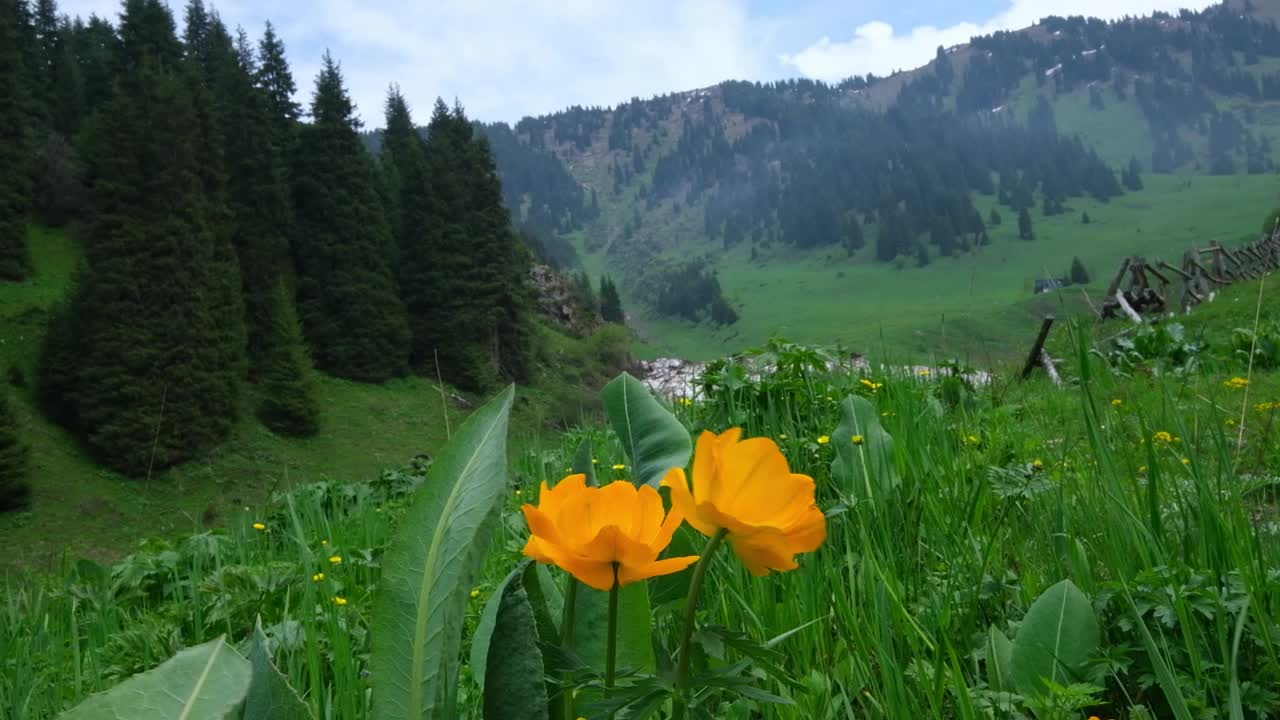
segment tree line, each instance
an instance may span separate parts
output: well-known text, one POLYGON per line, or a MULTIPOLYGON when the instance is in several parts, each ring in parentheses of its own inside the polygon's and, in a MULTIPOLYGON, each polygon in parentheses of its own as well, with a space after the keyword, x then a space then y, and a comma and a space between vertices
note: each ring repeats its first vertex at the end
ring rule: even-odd
POLYGON ((435 103, 425 135, 417 133, 406 100, 393 85, 385 104, 386 142, 377 157, 367 151, 339 63, 326 53, 306 110, 293 100, 297 90, 282 41, 269 23, 255 42, 243 29, 232 30, 200 0, 188 0, 181 24, 160 0, 124 0, 117 24, 95 16, 85 20, 60 15, 53 0, 0 0, 0 209, 0 280, 26 280, 32 273, 26 226, 29 218, 50 225, 72 224, 84 254, 68 299, 52 312, 38 364, 38 401, 43 412, 75 433, 106 467, 138 475, 186 461, 226 439, 247 400, 272 431, 305 437, 322 423, 310 369, 369 383, 413 373, 436 374, 469 391, 530 378, 534 351, 528 266, 532 256, 512 224, 490 146, 460 106, 435 103))

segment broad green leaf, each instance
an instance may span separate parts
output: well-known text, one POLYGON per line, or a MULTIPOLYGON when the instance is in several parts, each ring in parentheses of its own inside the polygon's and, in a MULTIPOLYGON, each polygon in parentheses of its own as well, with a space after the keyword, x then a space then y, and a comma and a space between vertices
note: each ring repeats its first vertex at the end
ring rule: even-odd
POLYGON ((63 720, 172 720, 179 718, 190 720, 222 720, 238 717, 250 685, 251 665, 220 637, 213 641, 184 650, 153 670, 131 677, 108 691, 92 696, 79 705, 59 716, 63 720))
POLYGON ((549 717, 543 657, 539 649, 539 641, 533 610, 522 584, 525 567, 520 567, 508 577, 501 590, 499 606, 487 654, 487 684, 484 689, 483 717, 487 720, 545 720, 549 717))
POLYGON ((252 678, 246 699, 243 720, 313 720, 313 715, 278 669, 274 666, 269 647, 269 641, 262 629, 259 617, 247 656, 252 668, 252 678))
POLYGON ((586 474, 587 486, 597 486, 598 482, 595 471, 595 465, 593 461, 593 448, 590 438, 584 440, 579 445, 576 451, 573 463, 573 474, 586 474))
MULTIPOLYGON (((647 583, 641 582, 621 588, 619 599, 617 670, 637 670, 651 674, 656 666, 652 643, 650 606, 647 583)), ((608 594, 579 583, 574 610, 574 630, 572 650, 590 666, 599 672, 604 673, 606 654, 608 607, 608 594)))
POLYGON ((1012 644, 1005 634, 995 627, 991 625, 988 635, 986 649, 986 665, 988 684, 993 691, 1000 692, 1013 692, 1010 676, 1012 659, 1012 644))
POLYGON ((1098 623, 1089 599, 1069 580, 1064 580, 1045 591, 1028 609, 1013 643, 1010 668, 1014 686, 1022 695, 1035 696, 1045 693, 1047 679, 1064 686, 1081 681, 1085 665, 1098 650, 1100 639, 1098 623))
POLYGON ((879 413, 870 401, 860 396, 852 396, 841 402, 843 420, 833 433, 831 441, 838 454, 832 465, 832 474, 841 488, 851 496, 860 500, 869 500, 881 496, 896 487, 900 482, 894 458, 894 441, 882 426, 879 413), (855 443, 855 437, 859 437, 861 443, 855 443))
POLYGON ((506 437, 514 389, 510 387, 473 414, 441 452, 416 494, 387 552, 380 590, 381 600, 374 615, 372 673, 376 681, 371 718, 375 720, 427 720, 456 718, 456 691, 462 629, 468 597, 488 551, 490 539, 507 488, 506 437))
POLYGON ((689 434, 673 414, 660 404, 640 381, 625 372, 605 386, 603 393, 604 404, 612 427, 620 439, 630 461, 633 482, 637 485, 646 484, 657 487, 666 473, 673 468, 686 466, 692 453, 692 444, 689 434))
POLYGON ((498 585, 487 601, 472 637, 470 660, 471 669, 479 687, 484 690, 486 683, 487 660, 500 608, 505 591, 514 582, 519 584, 519 579, 532 561, 524 560, 498 585))

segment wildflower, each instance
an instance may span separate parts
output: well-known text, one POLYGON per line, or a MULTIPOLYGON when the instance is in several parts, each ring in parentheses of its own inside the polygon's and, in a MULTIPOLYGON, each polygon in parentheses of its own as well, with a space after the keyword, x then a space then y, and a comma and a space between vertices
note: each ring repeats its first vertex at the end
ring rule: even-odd
POLYGON ((665 514, 661 497, 655 489, 646 485, 637 489, 631 482, 623 480, 601 487, 587 487, 585 474, 568 476, 552 489, 543 482, 538 506, 527 504, 521 507, 531 532, 523 553, 539 562, 555 564, 593 588, 608 592, 617 583, 623 586, 649 578, 679 572, 698 560, 697 555, 657 560, 685 516, 677 508, 665 514))
POLYGON ((1153 437, 1154 440, 1168 444, 1174 442, 1174 438, 1168 431, 1158 431, 1153 437))
POLYGON ((334 555, 329 558, 329 562, 332 564, 340 564, 343 562, 343 558, 338 555, 334 555))
POLYGON ((679 403, 685 407, 691 407, 693 404, 692 398, 685 397, 679 399, 679 403))
POLYGON ((339 606, 345 606, 348 604, 348 600, 344 597, 340 596, 334 596, 334 603, 339 606))
POLYGON ((1116 398, 1111 400, 1111 405, 1114 407, 1119 407, 1123 406, 1124 402, 1121 398, 1116 398))
POLYGON ((852 442, 856 447, 864 444, 865 440, 864 436, 860 434, 856 434, 851 437, 852 442))
POLYGON ((266 531, 266 525, 259 522, 255 522, 252 526, 254 530, 261 531, 266 531))
POLYGON ((1139 467, 1138 472, 1141 473, 1145 473, 1149 470, 1148 466, 1144 465, 1143 465, 1139 467))
POLYGON ((918 374, 922 377, 926 377, 930 376, 931 372, 928 368, 919 370, 918 374))
POLYGON ((522 495, 522 489, 517 488, 515 491, 515 495, 518 497, 522 495))
POLYGON ((874 387, 875 383, 868 379, 862 378, 860 381, 860 383, 870 389, 874 387))
POLYGON ((891 417, 896 415, 897 414, 893 411, 885 411, 881 413, 882 417, 891 417))
POLYGON ((784 441, 788 439, 788 435, 785 433, 783 433, 778 436, 780 440, 784 441))
POLYGON ((481 594, 480 590, 478 589, 473 589, 470 593, 470 598, 474 600, 479 598, 481 594))
POLYGON ((1032 468, 1038 471, 1044 469, 1044 464, 1042 460, 1037 458, 1038 459, 1033 460, 1032 464, 1032 468))
POLYGON ((1192 461, 1188 458, 1183 457, 1185 458, 1182 458, 1182 464, 1186 465, 1190 465, 1192 461))
POLYGON ((708 537, 717 537, 724 531, 736 554, 754 576, 763 576, 772 571, 786 571, 798 568, 795 554, 815 551, 826 538, 825 514, 815 504, 815 483, 809 476, 791 473, 788 463, 775 442, 765 438, 741 440, 742 429, 735 428, 719 435, 705 431, 698 440, 693 467, 692 488, 683 468, 671 469, 661 484, 671 489, 672 510, 683 513, 694 528, 708 537))
POLYGON ((1237 422, 1234 418, 1226 418, 1223 423, 1228 427, 1232 427, 1236 426, 1237 422))
POLYGON ((617 471, 621 471, 626 469, 625 464, 612 464, 612 470, 617 471))
POLYGON ((980 438, 976 435, 971 434, 964 437, 964 443, 967 445, 975 446, 981 443, 980 438))
POLYGON ((324 546, 328 546, 330 542, 328 539, 322 539, 321 541, 321 545, 324 546))
POLYGON ((1243 389, 1249 385, 1249 380, 1241 377, 1234 377, 1224 382, 1224 385, 1230 389, 1243 389))
POLYGON ((322 571, 311 576, 314 582, 321 582, 325 579, 325 575, 322 571))
POLYGON ((817 440, 818 444, 823 445, 827 445, 830 441, 830 437, 827 435, 821 435, 817 440))
POLYGON ((592 464, 595 465, 599 463, 598 458, 592 458, 592 464))

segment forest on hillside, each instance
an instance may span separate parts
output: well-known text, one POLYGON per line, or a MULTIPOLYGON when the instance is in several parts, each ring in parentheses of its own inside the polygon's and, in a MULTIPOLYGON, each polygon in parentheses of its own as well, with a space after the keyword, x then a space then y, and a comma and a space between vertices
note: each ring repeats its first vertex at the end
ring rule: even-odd
MULTIPOLYGON (((0 0, 0 216, 0 282, 24 282, 32 273, 27 223, 69 228, 83 254, 71 294, 50 318, 34 381, 41 411, 73 432, 102 465, 138 476, 189 460, 222 442, 246 406, 276 433, 307 437, 322 421, 310 369, 366 383, 418 372, 476 392, 531 378, 535 354, 534 299, 527 272, 533 258, 506 207, 490 144, 460 107, 437 102, 422 134, 394 84, 385 101, 385 141, 376 156, 367 151, 338 60, 326 54, 306 108, 294 101, 298 89, 282 41, 268 22, 259 38, 229 26, 200 0, 188 0, 179 22, 160 0, 125 0, 117 22, 64 16, 52 0, 0 0)), ((0 411, 5 433, 16 420, 0 411)))
MULTIPOLYGON (((1203 10, 1108 21, 1079 17, 1048 17, 1028 30, 977 37, 961 48, 939 48, 933 62, 898 79, 863 75, 832 84, 803 79, 774 82, 727 82, 702 90, 631 100, 613 108, 577 107, 515 124, 516 148, 504 141, 498 167, 532 167, 526 156, 553 153, 588 186, 602 216, 583 237, 587 248, 628 269, 623 288, 662 315, 712 320, 712 306, 722 302, 704 294, 664 303, 659 298, 682 293, 665 279, 688 271, 714 275, 717 256, 738 246, 749 247, 751 259, 777 248, 831 248, 890 263, 922 265, 984 246, 993 222, 1017 222, 1023 240, 1035 240, 1037 220, 1068 212, 1073 198, 1109 199, 1143 189, 1143 173, 1255 174, 1274 171, 1272 139, 1257 126, 1266 103, 1280 98, 1280 32, 1272 21, 1222 5, 1203 10), (1114 103, 1133 102, 1147 126, 1137 131, 1152 138, 1152 154, 1137 150, 1121 164, 1102 159, 1094 147, 1055 117, 1054 98, 1085 91, 1095 113, 1114 103), (897 85, 885 108, 865 100, 897 85), (982 197, 996 200, 1001 212, 978 212, 982 197), (705 256, 688 264, 673 255, 705 256)), ((547 202, 533 185, 523 197, 533 205, 547 202)))

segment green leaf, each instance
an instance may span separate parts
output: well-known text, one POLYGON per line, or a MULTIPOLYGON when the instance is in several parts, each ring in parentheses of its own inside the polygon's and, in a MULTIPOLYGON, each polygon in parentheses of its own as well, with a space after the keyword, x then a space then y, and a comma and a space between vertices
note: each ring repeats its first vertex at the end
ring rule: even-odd
POLYGON ((666 473, 673 468, 686 467, 693 450, 689 434, 678 420, 659 402, 639 380, 624 372, 603 389, 604 404, 612 427, 620 439, 632 466, 632 480, 637 485, 646 484, 657 487, 666 473))
POLYGON ((1088 598, 1069 580, 1064 580, 1045 591, 1030 607, 1013 642, 1010 668, 1014 686, 1026 697, 1045 693, 1047 680, 1063 685, 1079 682, 1085 665, 1097 651, 1100 643, 1100 634, 1097 620, 1088 598))
POLYGON ((890 491, 900 483, 894 458, 894 441, 881 424, 879 413, 870 401, 860 396, 851 396, 843 401, 841 405, 843 419, 832 435, 832 442, 838 454, 832 465, 832 475, 849 495, 860 500, 870 500, 890 491), (861 436, 861 444, 854 443, 855 436, 861 436))
POLYGON ((534 613, 534 617, 538 627, 539 636, 552 639, 558 639, 560 635, 560 625, 563 612, 564 598, 560 585, 556 583, 546 565, 534 563, 526 569, 523 585, 534 613))
POLYGON ((179 717, 188 720, 221 720, 238 717, 250 685, 251 665, 220 637, 213 641, 184 650, 153 670, 134 676, 105 692, 92 696, 79 705, 59 716, 63 720, 172 720, 179 717))
POLYGON ((519 580, 531 561, 525 560, 518 565, 498 586, 487 600, 473 635, 470 656, 470 664, 474 677, 482 691, 486 688, 486 680, 487 660, 503 597, 509 585, 519 580))
POLYGON ((469 595, 489 548, 489 542, 507 487, 506 436, 514 388, 509 388, 474 413, 442 451, 416 494, 387 552, 380 587, 381 600, 373 618, 372 674, 377 680, 371 716, 372 720, 426 720, 456 717, 457 676, 464 616, 469 595))
POLYGON ((1128 597, 1147 654, 1158 683, 1176 720, 1193 720, 1193 716, 1181 689, 1178 679, 1172 671, 1165 655, 1161 653, 1132 597, 1128 597))
POLYGON ((487 655, 487 684, 484 689, 483 717, 487 720, 545 720, 549 717, 543 658, 538 646, 539 640, 533 610, 522 584, 525 567, 520 567, 508 577, 501 590, 499 606, 487 655))
MULTIPOLYGON (((647 583, 642 582, 621 587, 619 598, 617 665, 618 671, 633 670, 652 673, 656 666, 651 633, 651 617, 647 583)), ((608 594, 579 583, 574 610, 574 630, 572 650, 596 671, 603 673, 605 669, 608 609, 608 594)))
POLYGON ((247 656, 252 668, 252 678, 246 699, 243 720, 313 720, 313 715, 288 682, 284 675, 274 666, 269 648, 269 641, 262 628, 259 617, 247 656))
POLYGON ((1013 691, 1011 680, 1012 644, 1005 634, 992 625, 989 629, 986 647, 986 665, 988 684, 994 692, 1009 692, 1013 691))
POLYGON ((587 486, 597 486, 598 482, 595 471, 595 465, 593 461, 594 455, 591 441, 589 438, 584 440, 579 445, 574 456, 573 469, 573 474, 585 474, 587 479, 587 486))

